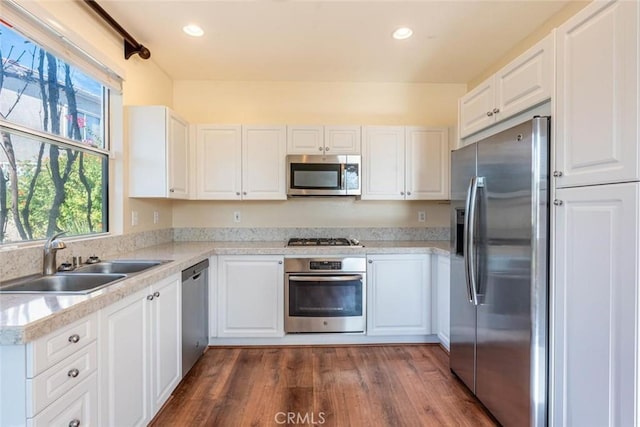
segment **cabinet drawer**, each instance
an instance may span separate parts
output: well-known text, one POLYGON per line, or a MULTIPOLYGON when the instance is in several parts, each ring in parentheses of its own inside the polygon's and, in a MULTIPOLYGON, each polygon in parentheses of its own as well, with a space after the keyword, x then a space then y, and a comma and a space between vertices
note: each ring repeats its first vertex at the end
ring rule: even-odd
POLYGON ((48 407, 35 417, 27 419, 27 427, 67 427, 76 425, 81 427, 98 426, 97 374, 94 372, 90 376, 48 407))
POLYGON ((28 357, 27 370, 27 377, 32 378, 67 357, 75 353, 82 348, 96 339, 97 327, 97 312, 93 314, 60 329, 39 339, 32 343, 32 351, 27 353, 28 357))
POLYGON ((27 396, 32 396, 31 405, 27 404, 27 415, 32 416, 38 413, 57 399, 64 395, 70 390, 78 385, 97 369, 97 345, 95 341, 93 343, 85 347, 76 353, 43 372, 32 379, 27 379, 27 396))

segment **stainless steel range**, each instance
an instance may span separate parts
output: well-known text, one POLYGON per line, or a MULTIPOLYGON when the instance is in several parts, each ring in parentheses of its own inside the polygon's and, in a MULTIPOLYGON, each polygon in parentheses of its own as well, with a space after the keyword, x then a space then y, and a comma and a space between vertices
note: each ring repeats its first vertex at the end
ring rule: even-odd
POLYGON ((285 273, 285 333, 352 332, 364 332, 366 324, 366 261, 365 257, 323 257, 321 258, 286 258, 284 263, 285 273))
POLYGON ((363 247, 358 240, 351 238, 350 239, 344 238, 292 238, 288 240, 287 246, 298 247, 302 246, 303 247, 323 246, 334 247, 340 246, 355 247, 363 247))

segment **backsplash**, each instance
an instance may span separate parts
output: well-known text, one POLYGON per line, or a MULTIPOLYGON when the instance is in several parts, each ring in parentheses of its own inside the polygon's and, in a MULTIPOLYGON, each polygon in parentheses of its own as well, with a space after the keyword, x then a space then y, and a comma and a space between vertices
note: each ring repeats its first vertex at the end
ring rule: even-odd
POLYGON ((433 241, 448 241, 450 235, 449 228, 443 227, 408 227, 402 228, 386 227, 364 228, 304 228, 173 228, 174 241, 285 241, 293 237, 307 238, 312 237, 346 237, 353 238, 363 241, 371 240, 382 241, 395 241, 399 240, 418 241, 426 240, 433 241))
MULTIPOLYGON (((73 256, 79 256, 85 259, 89 256, 96 255, 103 259, 113 258, 120 254, 151 246, 167 243, 173 241, 173 232, 171 228, 162 230, 155 230, 116 236, 106 236, 70 241, 65 240, 67 248, 58 252, 57 257, 58 264, 66 261, 70 262, 73 256)), ((10 280, 14 278, 42 272, 43 244, 19 248, 0 248, 0 281, 10 280)))
MULTIPOLYGON (((409 227, 403 228, 378 227, 374 228, 182 228, 155 230, 116 236, 108 236, 66 241, 67 248, 58 252, 57 258, 58 264, 69 261, 76 255, 85 259, 89 256, 96 255, 104 259, 115 258, 120 254, 151 246, 177 241, 286 241, 292 237, 347 237, 365 241, 402 241, 449 241, 449 229, 444 227, 416 228, 409 227)), ((42 268, 43 244, 20 248, 0 247, 0 282, 23 276, 40 273, 42 268)))

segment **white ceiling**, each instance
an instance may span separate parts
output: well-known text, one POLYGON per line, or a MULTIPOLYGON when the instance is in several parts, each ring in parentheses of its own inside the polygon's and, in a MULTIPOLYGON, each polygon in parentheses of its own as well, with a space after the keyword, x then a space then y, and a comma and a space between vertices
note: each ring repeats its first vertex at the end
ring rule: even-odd
POLYGON ((175 80, 200 79, 246 81, 333 81, 467 83, 500 58, 512 47, 566 5, 567 1, 553 0, 521 1, 466 1, 460 0, 438 1, 245 1, 179 0, 169 1, 147 0, 138 1, 98 0, 99 4, 141 43, 151 50, 153 60, 175 80), (391 38, 392 31, 399 26, 408 26, 414 29, 414 37, 399 42, 391 38), (192 38, 182 33, 182 27, 188 23, 198 23, 206 33, 202 38, 192 38))

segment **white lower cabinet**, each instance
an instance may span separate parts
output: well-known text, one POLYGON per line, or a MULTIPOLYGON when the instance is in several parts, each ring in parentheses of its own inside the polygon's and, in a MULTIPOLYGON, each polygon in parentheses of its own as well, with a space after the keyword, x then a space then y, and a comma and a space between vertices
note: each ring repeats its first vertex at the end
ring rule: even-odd
POLYGON ((432 274, 434 286, 433 285, 434 297, 434 314, 433 318, 435 323, 435 332, 442 345, 449 350, 450 322, 450 259, 448 255, 433 255, 433 274, 432 274))
POLYGON ((280 337, 284 335, 284 281, 283 256, 268 256, 218 256, 218 337, 280 337))
POLYGON ((622 183, 608 185, 560 189, 556 191, 556 202, 553 211, 555 219, 555 248, 554 276, 552 286, 551 339, 551 426, 630 426, 639 425, 636 413, 638 366, 638 313, 639 205, 639 183, 622 183))
POLYGON ((0 346, 0 426, 27 426, 73 425, 96 426, 98 418, 97 359, 97 314, 92 314, 27 344, 0 346))
POLYGON ((419 335, 431 333, 431 266, 430 255, 425 254, 403 255, 367 255, 367 335, 419 335))
POLYGON ((101 426, 143 426, 147 424, 164 403, 181 379, 181 294, 180 279, 177 274, 101 310, 100 315, 101 371, 101 426))

